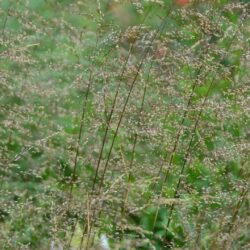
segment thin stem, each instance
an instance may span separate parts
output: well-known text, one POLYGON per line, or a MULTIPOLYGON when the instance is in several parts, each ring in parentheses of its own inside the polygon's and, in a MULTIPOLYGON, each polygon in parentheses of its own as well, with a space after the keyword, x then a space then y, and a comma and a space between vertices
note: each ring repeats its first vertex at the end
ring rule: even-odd
POLYGON ((76 171, 77 167, 78 159, 80 144, 82 136, 84 124, 84 120, 86 111, 86 107, 89 94, 90 90, 90 83, 92 79, 92 71, 91 71, 89 76, 89 80, 86 93, 85 98, 83 102, 82 109, 80 125, 79 133, 78 135, 76 151, 74 160, 73 173, 70 183, 70 188, 69 203, 70 203, 72 196, 73 186, 76 176, 76 171))
MULTIPOLYGON (((107 135, 110 127, 110 125, 115 107, 120 88, 121 82, 119 82, 112 105, 108 119, 106 125, 105 131, 99 155, 94 179, 92 187, 92 191, 94 191, 95 185, 96 183, 99 170, 102 157, 105 144, 107 139, 107 135)), ((133 46, 131 43, 128 55, 123 66, 122 73, 121 71, 120 78, 123 78, 129 58, 130 57, 133 46)))
MULTIPOLYGON (((163 193, 163 184, 166 183, 171 169, 174 155, 177 149, 177 147, 179 143, 180 137, 183 130, 183 126, 191 104, 191 101, 194 95, 196 86, 198 85, 199 79, 200 74, 202 69, 202 66, 200 66, 198 70, 196 79, 192 87, 192 89, 190 94, 188 100, 187 106, 183 114, 181 122, 177 133, 173 148, 171 152, 170 158, 168 164, 168 168, 163 181, 161 185, 160 193, 159 197, 162 197, 163 193)), ((153 226, 153 230, 155 227, 155 225, 158 217, 160 206, 161 205, 157 205, 157 208, 156 213, 154 219, 153 226)), ((158 178, 159 177, 162 171, 163 165, 164 164, 162 164, 158 174, 158 178)), ((156 185, 154 185, 153 188, 154 189, 156 185)))
MULTIPOLYGON (((196 130, 203 111, 207 100, 211 90, 213 86, 215 81, 215 77, 213 77, 205 96, 201 107, 198 115, 196 119, 194 127, 192 133, 191 138, 189 143, 188 148, 185 155, 184 160, 179 177, 176 188, 175 189, 174 198, 177 198, 178 193, 182 179, 183 174, 189 157, 193 141, 196 130)), ((168 228, 172 219, 172 215, 175 205, 175 203, 172 203, 170 210, 167 224, 167 228, 168 228)), ((230 45, 228 49, 228 51, 231 46, 233 41, 233 38, 230 43, 230 45)))
MULTIPOLYGON (((83 100, 82 107, 81 118, 80 123, 80 127, 78 135, 77 143, 74 161, 73 170, 73 174, 70 183, 70 189, 69 200, 69 204, 71 203, 73 188, 74 184, 73 186, 76 176, 76 171, 77 167, 78 159, 80 144, 83 132, 84 122, 84 121, 86 110, 87 103, 90 91, 90 86, 92 78, 92 74, 93 74, 92 70, 90 70, 87 88, 85 96, 85 99, 83 100)), ((95 48, 96 50, 98 43, 98 39, 96 39, 95 48)), ((78 60, 80 63, 80 58, 78 55, 78 60)), ((80 41, 81 43, 82 36, 80 36, 80 41)), ((89 59, 90 61, 90 56, 89 59)))
POLYGON ((233 215, 230 223, 228 229, 228 230, 229 235, 232 231, 235 224, 235 222, 239 213, 240 209, 246 198, 247 194, 249 190, 249 183, 250 177, 250 173, 249 173, 246 179, 246 183, 244 187, 242 189, 240 197, 235 207, 233 215))
MULTIPOLYGON (((98 195, 100 195, 104 180, 105 175, 108 165, 111 155, 115 140, 117 136, 125 111, 129 100, 133 89, 138 77, 144 63, 150 50, 150 46, 149 45, 144 52, 142 56, 131 85, 126 99, 121 113, 118 122, 112 141, 108 154, 106 162, 104 167, 104 171, 101 177, 100 185, 99 186, 98 195)), ((159 26, 152 39, 151 40, 150 45, 151 45, 152 45, 156 38, 158 34, 162 32, 164 28, 166 20, 171 9, 169 9, 169 11, 166 15, 164 19, 159 26)), ((93 219, 90 227, 90 231, 88 232, 87 241, 87 245, 86 249, 88 249, 89 241, 91 233, 92 227, 92 223, 93 225, 94 221, 93 219)), ((98 218, 101 214, 101 211, 99 211, 98 218)))
MULTIPOLYGON (((131 94, 136 82, 143 65, 150 50, 150 47, 152 46, 148 46, 141 58, 140 62, 137 68, 136 73, 133 80, 131 85, 126 99, 121 113, 119 118, 117 126, 112 140, 110 148, 108 154, 107 159, 105 164, 104 169, 99 187, 99 193, 103 185, 104 179, 109 162, 114 144, 116 138, 118 134, 119 129, 124 115, 127 107, 127 105, 130 99, 131 94)), ((154 35, 150 43, 150 45, 152 45, 158 34, 163 30, 166 18, 165 18, 160 25, 154 35)), ((167 14, 166 17, 168 16, 167 14)))
MULTIPOLYGON (((170 170, 172 165, 174 155, 177 149, 178 143, 179 145, 180 137, 181 135, 183 130, 183 126, 189 110, 190 105, 191 107, 191 102, 195 92, 196 86, 198 85, 199 79, 200 74, 202 69, 202 66, 200 66, 197 73, 197 77, 192 87, 191 92, 189 96, 187 105, 182 117, 180 125, 176 136, 173 148, 171 152, 170 159, 169 158, 168 168, 164 178, 163 183, 165 183, 166 182, 169 175, 170 170)), ((162 165, 159 171, 158 176, 159 177, 162 171, 163 165, 162 165)))
MULTIPOLYGON (((184 162, 183 162, 181 170, 177 184, 174 194, 174 198, 177 198, 178 194, 184 171, 188 161, 188 157, 189 157, 193 142, 195 133, 197 129, 198 125, 207 100, 210 92, 213 86, 215 81, 213 79, 210 84, 205 97, 204 99, 198 115, 196 119, 194 127, 192 132, 191 139, 190 139, 186 153, 184 157, 184 162)), ((172 203, 169 213, 169 216, 167 224, 167 228, 168 228, 172 218, 172 214, 175 206, 175 203, 172 203)))
MULTIPOLYGON (((136 132, 134 135, 134 138, 132 150, 132 157, 129 166, 128 183, 125 195, 124 196, 124 203, 122 209, 122 213, 124 214, 126 206, 127 199, 129 194, 130 186, 130 181, 132 174, 132 169, 134 160, 136 144, 137 144, 138 135, 136 132)), ((144 85, 143 93, 142 98, 142 99, 139 112, 139 119, 137 123, 137 127, 139 127, 139 123, 142 113, 144 105, 146 93, 148 81, 149 81, 150 72, 153 64, 153 61, 151 61, 150 67, 148 73, 147 79, 144 85)))

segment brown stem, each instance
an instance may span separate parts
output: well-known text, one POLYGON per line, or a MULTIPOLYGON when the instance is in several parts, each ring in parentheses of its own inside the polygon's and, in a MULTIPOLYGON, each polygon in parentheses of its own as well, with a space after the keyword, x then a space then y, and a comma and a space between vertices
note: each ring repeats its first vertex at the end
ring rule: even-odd
MULTIPOLYGON (((107 139, 107 135, 110 127, 110 125, 115 107, 117 101, 118 93, 119 95, 120 86, 121 82, 119 82, 115 95, 110 112, 110 114, 109 114, 105 130, 105 133, 103 138, 101 147, 99 155, 96 169, 95 174, 94 180, 93 182, 92 191, 94 191, 95 185, 96 183, 99 170, 102 157, 105 144, 107 139)), ((124 64, 120 77, 121 79, 124 75, 124 73, 132 50, 133 44, 131 44, 130 47, 129 52, 124 64)))
MULTIPOLYGON (((122 209, 122 214, 124 214, 126 206, 127 199, 129 194, 130 186, 130 181, 132 173, 132 170, 134 159, 136 145, 137 143, 138 135, 136 132, 134 135, 134 138, 132 150, 132 157, 129 166, 128 183, 125 195, 124 196, 124 201, 122 209)), ((145 83, 143 92, 141 104, 139 112, 139 119, 137 125, 138 128, 139 126, 139 121, 141 117, 144 105, 146 93, 147 88, 147 84, 149 80, 150 73, 153 63, 153 61, 151 61, 150 67, 148 73, 147 79, 145 83)))
MULTIPOLYGON (((114 145, 115 140, 118 134, 119 129, 125 112, 127 105, 131 95, 133 89, 138 77, 144 63, 150 50, 150 46, 148 46, 142 56, 135 75, 131 85, 126 99, 121 113, 119 118, 118 122, 112 141, 108 154, 108 156, 104 167, 104 171, 101 177, 100 185, 99 186, 98 195, 100 195, 104 180, 105 175, 108 165, 111 155, 112 150, 114 145)), ((152 39, 150 43, 150 45, 152 45, 156 38, 158 34, 162 32, 165 25, 166 20, 168 16, 168 14, 170 13, 167 13, 164 19, 159 26, 152 39)), ((92 229, 92 225, 96 219, 96 217, 91 224, 90 229, 88 233, 88 239, 91 239, 90 238, 91 231, 92 229)), ((98 218, 101 214, 101 211, 99 211, 98 216, 98 218)), ((88 249, 89 240, 87 242, 87 248, 85 249, 88 249)), ((169 9, 169 12, 170 12, 171 9, 169 9)))
MULTIPOLYGON (((177 198, 178 194, 178 193, 182 179, 183 174, 187 163, 188 162, 188 158, 191 150, 194 137, 196 131, 204 108, 210 92, 214 84, 214 79, 213 79, 210 84, 205 97, 204 99, 198 115, 196 119, 194 127, 192 132, 191 139, 190 139, 186 153, 184 157, 184 161, 182 165, 181 171, 179 177, 176 188, 175 189, 174 198, 177 198)), ((168 228, 172 218, 172 214, 175 206, 175 202, 174 204, 173 202, 170 208, 169 216, 167 224, 167 228, 168 228)))
POLYGON ((70 187, 69 202, 70 203, 72 197, 73 185, 76 177, 76 173, 78 158, 79 153, 80 143, 82 137, 84 122, 85 114, 86 110, 86 106, 90 90, 90 83, 92 79, 92 70, 90 73, 88 87, 87 85, 87 89, 84 101, 83 100, 82 111, 80 125, 79 133, 78 135, 76 151, 74 160, 73 173, 70 183, 70 187))

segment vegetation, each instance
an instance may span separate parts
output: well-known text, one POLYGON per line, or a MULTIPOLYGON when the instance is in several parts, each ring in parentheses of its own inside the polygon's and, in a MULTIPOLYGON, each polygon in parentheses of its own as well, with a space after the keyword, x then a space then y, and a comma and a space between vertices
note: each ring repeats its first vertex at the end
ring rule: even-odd
POLYGON ((0 39, 0 94, 0 249, 218 249, 250 249, 249 188, 250 173, 249 169, 250 107, 249 61, 250 7, 248 0, 242 1, 219 0, 215 1, 153 0, 99 0, 95 1, 45 0, 1 0, 0 5, 1 33, 0 39))

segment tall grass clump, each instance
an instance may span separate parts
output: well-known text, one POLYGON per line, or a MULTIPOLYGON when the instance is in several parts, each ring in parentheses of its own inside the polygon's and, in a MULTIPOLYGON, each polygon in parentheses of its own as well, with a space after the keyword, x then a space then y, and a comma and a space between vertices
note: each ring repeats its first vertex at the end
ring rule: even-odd
POLYGON ((248 1, 169 1, 126 1, 67 1, 26 0, 22 1, 3 0, 0 4, 1 33, 0 38, 0 70, 1 74, 0 91, 0 178, 0 249, 178 249, 250 249, 249 188, 250 172, 249 143, 250 133, 249 106, 249 59, 250 7, 248 1))

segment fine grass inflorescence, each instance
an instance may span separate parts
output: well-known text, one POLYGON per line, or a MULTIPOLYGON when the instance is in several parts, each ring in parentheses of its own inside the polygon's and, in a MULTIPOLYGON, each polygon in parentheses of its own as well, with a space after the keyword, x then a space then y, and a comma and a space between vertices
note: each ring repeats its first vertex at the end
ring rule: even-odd
POLYGON ((85 249, 250 249, 249 189, 250 173, 250 142, 249 62, 250 6, 247 0, 184 1, 158 0, 105 0, 101 1, 1 0, 0 5, 0 78, 0 250, 25 249, 85 249))

